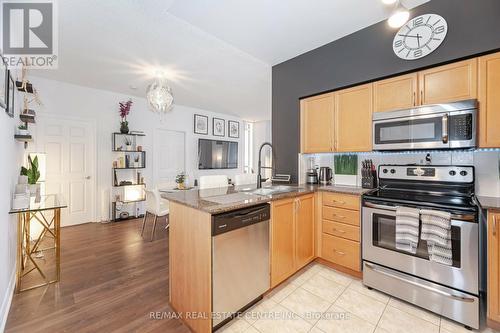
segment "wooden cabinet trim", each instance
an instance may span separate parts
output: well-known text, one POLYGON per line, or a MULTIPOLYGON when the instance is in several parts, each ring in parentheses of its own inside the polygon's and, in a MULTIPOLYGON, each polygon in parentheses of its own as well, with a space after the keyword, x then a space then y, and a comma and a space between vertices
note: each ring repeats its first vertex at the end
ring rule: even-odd
POLYGON ((478 127, 479 137, 479 146, 483 148, 493 148, 500 147, 500 97, 498 93, 500 90, 500 52, 484 56, 479 58, 478 66, 479 68, 479 82, 478 86, 479 96, 479 123, 478 127), (491 67, 495 64, 495 68, 491 67))

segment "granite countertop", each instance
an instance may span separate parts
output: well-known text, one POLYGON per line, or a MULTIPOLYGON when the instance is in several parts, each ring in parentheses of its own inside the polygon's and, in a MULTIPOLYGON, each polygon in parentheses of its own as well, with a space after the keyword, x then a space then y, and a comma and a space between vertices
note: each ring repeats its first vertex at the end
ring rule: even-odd
MULTIPOLYGON (((281 199, 290 198, 305 194, 312 193, 319 191, 333 192, 357 195, 361 195, 371 190, 359 187, 327 185, 311 185, 305 184, 303 185, 290 185, 289 191, 265 195, 252 193, 251 191, 255 190, 257 186, 231 186, 223 188, 182 190, 173 190, 161 191, 161 197, 170 201, 178 203, 213 214, 217 214, 237 209, 253 206, 259 204, 281 199)), ((269 187, 263 187, 264 190, 269 187)))
POLYGON ((477 196, 477 200, 478 200, 480 204, 483 209, 500 209, 500 197, 493 197, 481 196, 477 196))

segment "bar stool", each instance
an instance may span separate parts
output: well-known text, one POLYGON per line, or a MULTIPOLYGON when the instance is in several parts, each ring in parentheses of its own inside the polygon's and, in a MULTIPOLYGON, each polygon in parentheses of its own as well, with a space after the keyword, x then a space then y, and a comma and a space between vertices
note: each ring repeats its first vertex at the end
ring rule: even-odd
MULTIPOLYGON (((149 214, 154 215, 153 229, 152 227, 151 237, 150 241, 153 241, 158 217, 168 216, 169 212, 169 201, 161 198, 159 190, 156 188, 152 190, 146 190, 146 211, 143 220, 141 234, 142 238, 147 219, 149 214)), ((168 223, 165 229, 168 229, 169 225, 168 223)))

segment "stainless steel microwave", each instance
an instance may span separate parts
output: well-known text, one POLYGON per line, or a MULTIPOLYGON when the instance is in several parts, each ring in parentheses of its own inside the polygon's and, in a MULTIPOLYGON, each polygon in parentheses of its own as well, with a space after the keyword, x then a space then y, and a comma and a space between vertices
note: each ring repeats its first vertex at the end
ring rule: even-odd
POLYGON ((472 148, 476 147, 476 133, 478 104, 476 100, 467 100, 463 101, 444 104, 426 105, 408 109, 386 112, 378 112, 373 114, 373 150, 402 150, 425 149, 439 149, 472 148))

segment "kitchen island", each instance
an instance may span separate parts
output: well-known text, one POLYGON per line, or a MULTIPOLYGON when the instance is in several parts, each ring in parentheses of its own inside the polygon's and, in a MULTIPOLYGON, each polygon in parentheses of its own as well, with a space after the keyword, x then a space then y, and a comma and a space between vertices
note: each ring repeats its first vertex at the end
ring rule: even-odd
MULTIPOLYGON (((269 202, 290 200, 305 195, 313 195, 317 192, 327 192, 358 196, 368 191, 357 187, 335 186, 302 185, 286 187, 281 186, 258 189, 253 186, 232 187, 197 190, 163 192, 162 197, 170 201, 169 267, 169 277, 170 303, 181 319, 195 332, 212 332, 212 264, 213 260, 212 245, 212 216, 238 209, 261 205, 269 202)), ((312 208, 319 207, 320 203, 314 203, 312 208)))

